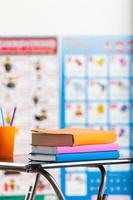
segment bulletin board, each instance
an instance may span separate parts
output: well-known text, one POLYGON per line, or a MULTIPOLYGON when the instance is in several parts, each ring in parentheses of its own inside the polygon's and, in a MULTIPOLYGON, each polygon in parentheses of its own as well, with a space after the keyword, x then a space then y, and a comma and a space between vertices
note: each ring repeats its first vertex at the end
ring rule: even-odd
MULTIPOLYGON (((31 137, 30 130, 35 127, 51 128, 51 123, 53 128, 57 128, 59 125, 59 80, 58 73, 59 75, 58 52, 58 42, 56 37, 31 38, 23 37, 19 38, 13 37, 15 38, 0 38, 0 105, 3 109, 6 126, 10 124, 10 122, 12 113, 15 106, 17 107, 16 116, 15 114, 14 124, 17 128, 17 131, 15 141, 15 154, 22 154, 30 152, 30 141, 31 137)), ((24 195, 28 188, 28 185, 31 185, 34 177, 29 174, 23 174, 21 177, 20 173, 10 174, 0 172, 0 196, 4 196, 17 195, 24 195)), ((51 194, 51 190, 50 186, 47 182, 42 179, 41 178, 37 190, 37 194, 47 194, 47 200, 48 198, 48 194, 51 194)), ((59 177, 59 173, 55 171, 55 176, 59 177)), ((50 197, 52 199, 56 199, 54 196, 50 197)), ((1 119, 0 121, 1 125, 2 125, 1 119)))
MULTIPOLYGON (((99 129, 104 129, 115 130, 117 133, 121 156, 129 157, 132 152, 132 143, 133 111, 133 56, 133 36, 116 36, 86 37, 88 36, 80 37, 72 37, 64 37, 62 40, 62 70, 61 74, 62 78, 61 99, 61 110, 60 114, 61 118, 61 127, 93 127, 99 129)), ((76 198, 78 200, 84 200, 89 199, 94 200, 97 192, 100 179, 98 172, 87 168, 81 168, 75 169, 62 169, 62 189, 67 199, 72 200, 76 198)), ((106 189, 106 193, 112 194, 108 197, 112 200, 129 200, 133 199, 133 172, 128 164, 124 166, 113 166, 107 167, 108 173, 108 180, 106 189)))

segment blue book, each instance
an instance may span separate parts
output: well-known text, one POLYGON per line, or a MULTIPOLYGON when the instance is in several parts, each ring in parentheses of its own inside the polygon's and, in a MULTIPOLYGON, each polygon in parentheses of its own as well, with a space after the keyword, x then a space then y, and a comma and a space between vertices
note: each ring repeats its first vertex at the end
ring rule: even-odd
POLYGON ((48 161, 61 162, 80 161, 97 160, 112 159, 116 159, 120 157, 118 156, 120 156, 118 151, 107 151, 105 152, 94 152, 78 153, 61 154, 51 155, 43 154, 39 153, 37 154, 31 153, 29 159, 35 161, 45 161, 43 162, 48 161))

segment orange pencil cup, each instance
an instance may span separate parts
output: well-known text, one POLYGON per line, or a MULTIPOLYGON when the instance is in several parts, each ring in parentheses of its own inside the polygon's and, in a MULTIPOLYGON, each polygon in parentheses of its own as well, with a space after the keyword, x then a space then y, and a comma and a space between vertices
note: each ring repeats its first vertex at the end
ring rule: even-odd
POLYGON ((12 126, 0 126, 0 158, 13 158, 14 149, 14 145, 15 137, 16 127, 12 126))

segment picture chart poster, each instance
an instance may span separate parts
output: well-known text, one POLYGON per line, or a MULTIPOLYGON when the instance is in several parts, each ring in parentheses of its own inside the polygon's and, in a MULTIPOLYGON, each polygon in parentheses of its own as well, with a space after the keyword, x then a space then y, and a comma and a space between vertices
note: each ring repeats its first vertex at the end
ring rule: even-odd
MULTIPOLYGON (((0 105, 3 109, 6 126, 10 124, 11 117, 15 106, 17 107, 16 113, 13 125, 17 127, 17 131, 15 139, 15 154, 20 154, 29 153, 30 149, 31 132, 30 130, 34 128, 51 128, 51 123, 53 128, 57 128, 59 125, 59 111, 58 98, 59 80, 58 73, 59 75, 58 52, 58 42, 56 37, 33 38, 17 38, 0 38, 0 105)), ((30 175, 24 174, 21 177, 20 174, 5 174, 1 173, 0 184, 0 195, 24 194, 28 188, 28 185, 31 184, 32 179, 30 175), (25 184, 25 178, 27 181, 25 184)), ((48 183, 41 178, 36 192, 40 194, 43 193, 51 193, 50 187, 48 183)), ((0 125, 2 125, 2 121, 0 119, 0 125)), ((58 173, 55 174, 58 176, 58 173)))
MULTIPOLYGON (((81 37, 77 36, 73 37, 64 37, 62 40, 62 69, 61 108, 61 127, 90 127, 100 129, 116 130, 118 138, 118 143, 120 147, 120 152, 121 156, 128 157, 130 156, 132 151, 133 119, 133 42, 133 36, 111 36, 89 37, 85 36, 81 37)), ((96 199, 95 195, 97 192, 100 179, 99 175, 94 169, 82 168, 72 170, 64 169, 62 171, 62 188, 64 193, 68 200, 72 200, 76 198, 78 200, 89 199, 93 200, 96 199)), ((129 165, 121 165, 117 166, 107 166, 108 176, 106 192, 110 194, 110 199, 129 200, 133 199, 133 172, 129 165)))

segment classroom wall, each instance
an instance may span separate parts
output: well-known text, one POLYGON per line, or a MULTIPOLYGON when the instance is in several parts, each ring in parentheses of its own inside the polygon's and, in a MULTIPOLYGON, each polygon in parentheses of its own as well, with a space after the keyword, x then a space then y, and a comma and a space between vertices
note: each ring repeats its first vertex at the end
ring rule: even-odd
POLYGON ((33 0, 11 0, 13 1, 5 0, 0 0, 0 36, 14 36, 24 35, 28 36, 35 35, 72 35, 104 35, 106 34, 111 35, 116 34, 120 35, 131 34, 133 33, 133 20, 132 16, 133 0, 33 0))
MULTIPOLYGON (((133 4, 133 0, 10 0, 0 0, 0 36, 38 36, 55 35, 59 36, 66 35, 126 35, 133 34, 133 20, 132 16, 133 4)), ((1 197, 1 199, 6 199, 5 197, 1 197)), ((20 199, 20 197, 17 198, 20 199)))

